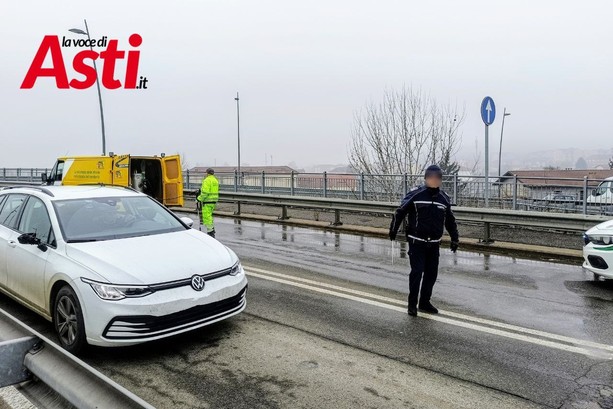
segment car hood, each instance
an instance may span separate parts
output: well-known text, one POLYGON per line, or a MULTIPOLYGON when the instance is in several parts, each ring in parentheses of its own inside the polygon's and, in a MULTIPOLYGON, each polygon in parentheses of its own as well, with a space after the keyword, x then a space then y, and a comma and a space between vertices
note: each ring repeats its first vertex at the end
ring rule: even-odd
POLYGON ((184 231, 123 239, 81 243, 67 243, 67 256, 88 268, 109 282, 115 284, 154 284, 188 278, 196 274, 204 274, 225 269, 232 266, 237 260, 236 255, 218 241, 199 231, 192 229, 184 231))
POLYGON ((586 232, 588 235, 599 234, 613 235, 613 220, 611 220, 599 224, 593 227, 586 232))

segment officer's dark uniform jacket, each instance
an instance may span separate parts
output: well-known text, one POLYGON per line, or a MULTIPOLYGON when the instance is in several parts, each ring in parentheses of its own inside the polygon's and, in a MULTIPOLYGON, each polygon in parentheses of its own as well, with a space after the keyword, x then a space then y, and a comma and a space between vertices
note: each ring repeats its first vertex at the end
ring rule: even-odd
POLYGON ((404 219, 408 216, 407 239, 428 242, 440 242, 445 227, 449 233, 452 241, 459 241, 459 235, 455 218, 451 209, 451 201, 448 195, 438 188, 429 188, 425 186, 421 186, 414 189, 409 192, 402 201, 400 206, 396 211, 391 223, 390 230, 394 232, 398 230, 404 219))

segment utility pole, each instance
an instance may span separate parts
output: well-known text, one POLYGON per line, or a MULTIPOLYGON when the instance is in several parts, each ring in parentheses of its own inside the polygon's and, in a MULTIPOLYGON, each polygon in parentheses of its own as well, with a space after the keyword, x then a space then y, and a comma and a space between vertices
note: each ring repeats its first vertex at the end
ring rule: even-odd
POLYGON ((238 157, 237 170, 240 180, 241 174, 241 158, 240 137, 240 116, 239 97, 239 93, 237 92, 235 99, 236 100, 237 124, 237 147, 238 157))
POLYGON ((505 117, 511 115, 511 114, 506 112, 506 106, 503 111, 500 140, 499 146, 498 165, 498 173, 499 179, 501 176, 501 155, 502 147, 503 135, 504 129, 505 117))
MULTIPOLYGON (((105 156, 106 154, 106 148, 105 125, 101 94, 98 71, 97 70, 96 59, 93 59, 93 64, 96 75, 96 81, 99 103, 100 117, 101 121, 102 139, 102 155, 105 156)), ((84 18, 84 22, 86 30, 84 31, 80 29, 69 29, 68 31, 78 34, 85 35, 87 36, 90 46, 90 50, 93 51, 93 47, 91 41, 90 34, 88 28, 87 22, 84 18)))

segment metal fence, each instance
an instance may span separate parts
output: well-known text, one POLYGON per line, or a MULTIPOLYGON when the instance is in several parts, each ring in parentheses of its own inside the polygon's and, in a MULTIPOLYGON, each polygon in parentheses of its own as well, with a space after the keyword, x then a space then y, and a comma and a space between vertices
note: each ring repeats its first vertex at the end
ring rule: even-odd
POLYGON ((44 173, 49 174, 50 169, 46 168, 0 168, 0 180, 4 181, 27 182, 34 182, 41 181, 41 175, 44 173))
MULTIPOLYGON (((613 181, 583 178, 506 177, 500 178, 490 176, 488 201, 486 198, 485 176, 472 176, 446 175, 443 179, 443 188, 457 206, 564 213, 613 215, 613 181)), ((268 174, 263 172, 258 174, 216 174, 222 190, 227 191, 349 199, 391 202, 399 202, 406 193, 423 182, 423 175, 383 175, 312 173, 268 174)), ((199 189, 204 174, 185 171, 184 180, 186 189, 199 189)))
MULTIPOLYGON (((443 181, 443 188, 458 206, 550 212, 613 215, 613 181, 584 178, 505 177, 499 178, 490 176, 488 187, 489 193, 487 203, 485 194, 486 188, 484 176, 445 175, 443 181)), ((399 202, 409 190, 423 182, 423 176, 406 174, 396 175, 341 174, 331 173, 240 173, 216 173, 222 191, 245 192, 363 200, 393 202, 399 202)), ((0 168, 0 180, 12 182, 40 182, 42 173, 48 173, 50 169, 34 168, 0 168)), ((184 171, 184 189, 199 189, 204 174, 184 171)))

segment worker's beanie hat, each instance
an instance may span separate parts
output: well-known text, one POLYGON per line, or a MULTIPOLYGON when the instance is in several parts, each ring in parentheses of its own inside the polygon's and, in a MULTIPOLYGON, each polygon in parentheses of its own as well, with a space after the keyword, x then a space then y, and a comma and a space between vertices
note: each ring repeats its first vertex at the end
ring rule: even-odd
POLYGON ((214 175, 215 171, 214 173, 214 169, 210 168, 209 167, 206 171, 207 174, 214 175))
POLYGON ((426 169, 425 174, 425 178, 427 178, 431 176, 437 176, 442 179, 443 174, 442 169, 437 165, 431 165, 426 169))

